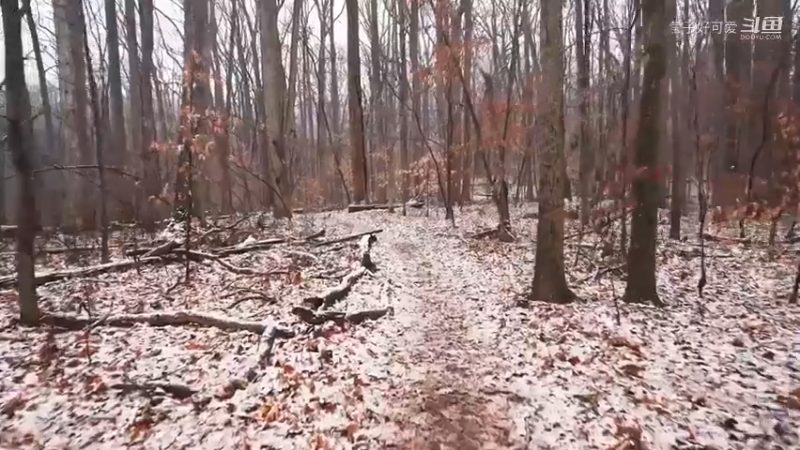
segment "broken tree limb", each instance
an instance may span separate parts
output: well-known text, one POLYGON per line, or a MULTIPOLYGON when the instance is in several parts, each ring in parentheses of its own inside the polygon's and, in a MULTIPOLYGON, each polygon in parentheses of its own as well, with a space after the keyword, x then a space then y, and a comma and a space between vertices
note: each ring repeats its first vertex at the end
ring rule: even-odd
POLYGON ((380 233, 384 230, 381 229, 374 230, 353 234, 342 237, 315 243, 314 246, 317 247, 325 246, 355 240, 360 238, 364 236, 373 235, 380 233))
MULTIPOLYGON (((155 327, 172 326, 194 326, 210 328, 216 328, 227 331, 246 331, 261 335, 270 325, 264 322, 243 321, 231 318, 201 312, 189 311, 167 311, 155 313, 111 315, 100 320, 69 315, 53 314, 43 314, 40 321, 46 325, 73 330, 82 330, 91 325, 122 327, 131 327, 138 324, 143 324, 155 327)), ((291 330, 281 329, 275 332, 282 336, 291 337, 295 334, 291 330)))
POLYGON ((348 322, 356 325, 362 323, 367 320, 377 320, 388 314, 393 313, 393 308, 389 308, 361 311, 349 314, 341 312, 334 311, 316 312, 304 307, 294 307, 291 312, 304 322, 313 325, 320 325, 326 322, 331 321, 341 324, 348 322))

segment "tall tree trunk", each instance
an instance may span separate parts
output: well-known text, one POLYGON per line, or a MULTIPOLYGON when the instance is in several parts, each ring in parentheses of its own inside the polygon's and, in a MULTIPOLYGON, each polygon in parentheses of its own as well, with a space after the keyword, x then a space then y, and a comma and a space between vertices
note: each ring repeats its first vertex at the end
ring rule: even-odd
POLYGON ((578 139, 580 163, 579 186, 581 200, 580 207, 580 219, 582 227, 588 225, 590 216, 590 192, 592 176, 592 150, 588 142, 588 134, 589 72, 590 47, 591 37, 584 34, 584 29, 591 20, 589 16, 589 0, 585 0, 585 7, 582 0, 577 0, 575 7, 575 21, 577 64, 577 92, 579 104, 578 111, 578 139))
MULTIPOLYGON (((707 149, 711 153, 710 157, 713 162, 709 176, 713 184, 712 193, 717 204, 717 195, 720 191, 719 186, 725 163, 724 153, 717 150, 725 148, 721 145, 724 141, 725 128, 724 115, 724 85, 725 81, 724 72, 724 59, 725 47, 723 34, 715 32, 711 34, 712 70, 714 81, 708 94, 711 100, 711 105, 709 109, 710 135, 714 138, 713 146, 707 149)), ((709 14, 709 20, 713 23, 725 23, 725 0, 709 0, 708 4, 709 14)))
MULTIPOLYGON (((334 24, 335 18, 333 6, 335 1, 329 0, 329 35, 329 45, 331 69, 331 93, 330 112, 331 130, 334 136, 332 154, 334 161, 336 170, 339 174, 347 202, 350 203, 350 196, 346 181, 342 174, 342 153, 341 128, 342 124, 341 117, 341 109, 338 79, 338 68, 337 51, 334 40, 334 24)), ((337 201, 341 203, 341 191, 337 188, 335 191, 337 201)))
POLYGON ((346 0, 347 20, 347 28, 348 32, 347 41, 348 83, 348 102, 351 155, 351 166, 353 181, 353 202, 358 203, 368 202, 368 187, 367 156, 365 150, 364 121, 363 117, 362 92, 360 70, 358 4, 356 0, 346 0))
POLYGON ((17 172, 18 191, 17 206, 17 219, 18 231, 16 235, 17 242, 16 265, 18 284, 18 302, 20 310, 20 321, 27 325, 37 325, 39 321, 39 312, 34 273, 34 244, 36 224, 36 208, 33 166, 29 156, 33 151, 33 135, 30 99, 25 80, 23 48, 21 26, 23 12, 20 10, 18 0, 1 0, 0 7, 2 13, 5 48, 6 104, 6 118, 8 122, 8 144, 12 154, 13 163, 17 172))
POLYGON ((575 296, 567 285, 564 269, 564 216, 561 212, 564 206, 563 196, 564 190, 564 100, 563 85, 564 79, 563 46, 563 0, 543 0, 541 7, 541 46, 542 60, 546 62, 543 70, 542 97, 546 99, 542 104, 540 115, 543 130, 547 133, 540 153, 541 175, 539 191, 539 219, 537 225, 537 237, 534 274, 531 293, 531 299, 560 303, 571 302, 575 296))
MULTIPOLYGON (((220 55, 218 37, 218 29, 215 9, 215 2, 210 0, 210 18, 212 54, 214 81, 214 120, 215 124, 213 128, 214 140, 214 154, 220 174, 219 204, 222 214, 231 214, 233 210, 232 187, 228 161, 230 156, 229 139, 229 119, 223 94, 222 62, 220 55)), ((232 54, 228 56, 232 58, 232 54)))
MULTIPOLYGON (((88 108, 88 99, 86 87, 86 67, 83 55, 83 40, 81 16, 79 12, 80 5, 76 2, 70 2, 63 0, 54 0, 53 5, 59 61, 59 81, 62 98, 62 119, 66 149, 65 154, 68 162, 78 164, 93 164, 94 160, 89 144, 87 112, 88 108)), ((75 194, 77 200, 69 214, 75 215, 79 228, 90 229, 95 226, 94 207, 94 185, 90 182, 91 172, 76 179, 72 185, 78 184, 78 192, 68 188, 68 194, 75 194)))
MULTIPOLYGON (((45 120, 46 144, 47 149, 44 153, 49 155, 54 161, 51 162, 63 163, 64 162, 53 157, 53 153, 59 154, 57 149, 59 145, 57 141, 48 85, 42 55, 41 47, 38 35, 38 30, 33 17, 30 0, 23 0, 23 8, 27 18, 27 24, 30 32, 37 70, 40 94, 42 101, 42 114, 45 120)), ((44 183, 44 193, 47 199, 44 203, 50 212, 48 215, 52 223, 56 225, 61 223, 64 182, 64 175, 60 170, 48 175, 45 183, 45 177, 38 178, 37 184, 44 183)), ((0 223, 6 223, 5 210, 5 195, 0 190, 0 223)), ((3 159, 3 170, 5 170, 5 159, 3 159)))
POLYGON ((406 62, 407 16, 407 5, 405 1, 398 0, 399 30, 399 103, 400 125, 400 160, 402 179, 401 186, 403 209, 403 214, 406 215, 406 203, 408 202, 410 174, 409 173, 409 159, 408 136, 409 132, 408 121, 408 78, 406 62))
POLYGON ((149 171, 149 162, 143 152, 142 121, 143 114, 142 103, 141 74, 136 16, 136 0, 125 0, 124 5, 125 10, 126 42, 128 61, 130 112, 128 118, 131 149, 134 154, 140 154, 143 177, 143 189, 137 189, 136 198, 138 198, 137 204, 145 226, 150 227, 155 217, 149 197, 149 186, 152 180, 148 179, 149 171))
MULTIPOLYGON (((725 37, 725 65, 726 79, 725 102, 727 125, 723 166, 728 172, 743 173, 747 171, 747 167, 741 163, 742 145, 747 146, 746 128, 743 124, 744 115, 740 112, 742 104, 747 98, 749 89, 751 65, 751 53, 752 41, 742 38, 741 33, 727 33, 725 37)), ((730 0, 727 5, 727 20, 739 24, 743 24, 745 18, 752 18, 753 0, 730 0)))
POLYGON ((154 74, 153 54, 154 40, 154 9, 153 0, 140 0, 140 24, 142 41, 140 75, 139 79, 141 96, 141 146, 134 150, 140 153, 143 165, 145 195, 148 203, 145 209, 145 222, 148 226, 152 226, 151 222, 157 218, 159 214, 154 210, 152 199, 160 193, 160 185, 159 154, 155 145, 155 112, 153 102, 152 82, 154 74))
MULTIPOLYGON (((278 30, 278 8, 275 0, 262 1, 261 17, 262 23, 262 65, 266 119, 266 129, 269 158, 277 163, 277 173, 270 179, 279 194, 274 206, 274 214, 276 218, 290 218, 292 213, 291 202, 291 183, 289 170, 290 156, 288 147, 295 139, 287 139, 286 132, 293 129, 294 81, 292 77, 296 77, 296 68, 291 68, 288 90, 282 59, 281 45, 278 30)), ((296 63, 296 34, 293 24, 292 51, 296 63)), ((297 16, 294 21, 300 21, 297 16)))
MULTIPOLYGON (((421 96, 422 86, 420 76, 420 48, 419 35, 420 31, 419 14, 420 14, 419 1, 412 1, 411 4, 409 22, 409 55, 411 67, 411 111, 412 117, 415 122, 422 120, 421 107, 421 96)), ((420 129, 424 124, 419 122, 419 126, 412 126, 412 133, 411 160, 418 164, 422 154, 423 136, 420 129)), ((412 181, 415 194, 419 194, 421 190, 422 177, 421 168, 415 165, 412 181)))
POLYGON ((385 183, 381 182, 380 177, 386 175, 384 162, 381 153, 384 149, 384 112, 382 102, 382 79, 380 59, 381 47, 379 35, 378 10, 378 0, 370 0, 370 14, 369 25, 370 47, 370 97, 371 123, 369 135, 369 157, 373 167, 371 180, 376 202, 386 202, 386 196, 385 183))
POLYGON ((95 136, 95 151, 98 168, 100 211, 101 237, 101 259, 102 263, 109 263, 109 221, 107 208, 108 200, 108 194, 105 165, 104 156, 105 149, 104 139, 106 135, 107 126, 100 112, 101 108, 97 83, 94 77, 94 69, 92 66, 91 54, 88 42, 89 36, 87 32, 82 6, 82 1, 78 0, 81 9, 79 10, 83 25, 83 36, 84 52, 88 69, 88 76, 90 100, 95 136))
MULTIPOLYGON (((472 182, 474 170, 474 166, 475 148, 477 144, 472 142, 471 133, 471 119, 468 114, 463 114, 463 135, 462 142, 464 146, 464 155, 462 159, 463 163, 461 170, 462 178, 461 183, 460 204, 462 205, 471 201, 472 187, 472 182)), ((462 67, 464 78, 462 88, 462 95, 465 99, 471 89, 472 75, 473 33, 473 0, 461 0, 461 7, 464 17, 464 35, 462 40, 464 49, 464 61, 462 67)))
MULTIPOLYGON (((117 20, 116 0, 105 0, 106 40, 108 51, 109 114, 109 127, 106 160, 109 165, 121 168, 125 167, 126 145, 126 137, 121 75, 121 65, 119 47, 119 34, 117 20)), ((112 174, 109 178, 110 193, 112 194, 114 209, 109 216, 119 219, 130 221, 134 217, 126 187, 127 179, 117 174, 112 174)))
POLYGON ((207 1, 197 2, 185 0, 184 7, 190 9, 186 26, 186 43, 188 47, 185 51, 186 59, 183 106, 189 113, 183 113, 181 119, 181 137, 182 143, 179 155, 176 180, 175 212, 177 217, 187 220, 193 215, 201 217, 201 208, 207 207, 207 196, 203 193, 196 192, 198 187, 194 175, 195 170, 194 165, 193 148, 206 149, 211 129, 207 111, 211 105, 211 93, 209 79, 208 50, 207 32, 209 16, 209 6, 207 1))
MULTIPOLYGON (((675 33, 668 33, 665 45, 667 56, 667 62, 669 73, 669 110, 670 136, 672 159, 671 199, 670 210, 670 225, 669 238, 677 240, 681 238, 681 228, 682 208, 685 191, 681 145, 679 110, 681 106, 681 100, 679 78, 679 48, 676 44, 675 33)), ((666 6, 666 13, 668 21, 672 22, 677 20, 677 0, 668 0, 666 6)))
POLYGON ((632 182, 635 202, 631 230, 631 244, 627 259, 628 279, 624 296, 626 302, 662 304, 656 290, 656 247, 658 216, 659 190, 657 177, 659 140, 661 124, 660 120, 661 110, 660 103, 661 85, 666 69, 666 59, 664 42, 665 32, 668 25, 664 2, 660 0, 642 0, 642 14, 645 32, 643 38, 643 47, 645 64, 640 103, 640 118, 636 136, 635 173, 638 174, 632 182))

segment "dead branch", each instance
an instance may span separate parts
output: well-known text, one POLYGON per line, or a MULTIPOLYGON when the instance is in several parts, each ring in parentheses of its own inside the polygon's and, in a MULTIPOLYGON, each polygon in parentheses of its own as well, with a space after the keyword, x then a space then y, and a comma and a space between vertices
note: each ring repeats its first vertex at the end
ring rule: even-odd
MULTIPOLYGON (((152 264, 167 261, 163 256, 158 257, 142 258, 138 260, 129 260, 104 264, 73 270, 55 271, 39 275, 35 277, 34 282, 36 286, 40 286, 46 283, 77 277, 81 277, 92 276, 105 273, 122 270, 126 270, 138 266, 136 265, 152 264)), ((18 278, 14 275, 0 277, 0 288, 9 288, 16 287, 18 278)))
POLYGON ((373 244, 377 242, 377 238, 372 234, 363 234, 362 232, 361 237, 359 259, 359 266, 344 276, 340 283, 332 288, 317 296, 304 299, 303 303, 313 309, 317 309, 323 306, 327 308, 346 297, 355 283, 369 271, 373 271, 376 267, 371 260, 370 251, 373 244))
POLYGON ((280 244, 293 242, 302 243, 309 243, 316 239, 320 238, 326 234, 326 230, 323 229, 306 237, 295 241, 289 238, 275 238, 252 242, 235 246, 221 248, 216 250, 215 254, 219 256, 225 256, 244 253, 256 250, 261 250, 280 244))
POLYGON ((270 319, 265 329, 261 334, 261 338, 254 352, 250 357, 247 365, 240 375, 234 378, 224 385, 222 396, 228 398, 233 395, 236 390, 245 388, 247 384, 256 381, 261 371, 268 363, 272 353, 276 339, 280 338, 284 339, 295 336, 293 332, 284 329, 278 326, 270 319))
POLYGON ((261 300, 266 303, 273 303, 277 300, 264 294, 256 293, 241 298, 233 302, 229 307, 231 309, 246 301, 253 300, 261 300))
POLYGON ((355 313, 347 314, 342 312, 334 311, 316 312, 304 307, 294 307, 291 312, 304 322, 313 325, 320 325, 326 322, 331 321, 341 324, 348 322, 354 324, 360 324, 367 320, 377 320, 390 313, 393 313, 393 308, 389 308, 361 311, 355 313))
POLYGON ((304 299, 303 303, 315 309, 324 306, 327 308, 346 297, 349 293, 351 289, 360 278, 367 272, 367 268, 363 266, 359 267, 347 274, 338 285, 317 296, 304 299))
POLYGON ((353 234, 342 237, 315 243, 314 246, 317 247, 325 246, 355 240, 360 238, 364 236, 373 235, 380 233, 384 230, 381 229, 374 230, 353 234))
POLYGON ((289 239, 283 238, 273 238, 264 240, 251 242, 246 244, 220 248, 215 251, 216 255, 221 256, 229 256, 229 255, 245 253, 252 251, 266 249, 275 245, 289 242, 289 239))
MULTIPOLYGON (((268 324, 261 322, 246 321, 194 311, 168 311, 155 313, 110 315, 99 320, 69 315, 46 313, 40 318, 43 324, 70 330, 83 330, 88 326, 92 326, 96 324, 100 326, 130 327, 140 324, 156 327, 171 326, 193 326, 211 328, 216 328, 227 331, 246 331, 261 335, 268 328, 268 324)), ((295 334, 290 330, 280 329, 278 337, 291 337, 295 334)))
POLYGON ((396 208, 401 208, 403 205, 387 204, 366 204, 362 205, 356 204, 348 205, 347 212, 352 213, 365 211, 378 210, 388 210, 396 208))
POLYGON ((145 258, 157 256, 161 256, 171 252, 175 249, 181 244, 175 241, 169 241, 156 247, 152 248, 148 250, 141 255, 145 258))
POLYGON ((151 395, 156 391, 162 391, 177 399, 182 400, 193 396, 197 391, 185 385, 155 382, 153 383, 120 383, 109 386, 112 389, 121 390, 123 394, 125 394, 138 391, 151 395))
POLYGON ((713 242, 732 243, 736 243, 740 244, 747 245, 751 244, 752 242, 750 238, 742 238, 719 236, 713 235, 709 233, 703 233, 702 235, 704 240, 713 242))
POLYGON ((262 271, 250 268, 235 266, 227 262, 217 255, 193 250, 178 249, 173 252, 182 255, 187 255, 191 259, 197 262, 208 260, 214 261, 226 269, 233 273, 244 275, 250 275, 263 276, 281 274, 285 274, 289 272, 285 270, 262 271))

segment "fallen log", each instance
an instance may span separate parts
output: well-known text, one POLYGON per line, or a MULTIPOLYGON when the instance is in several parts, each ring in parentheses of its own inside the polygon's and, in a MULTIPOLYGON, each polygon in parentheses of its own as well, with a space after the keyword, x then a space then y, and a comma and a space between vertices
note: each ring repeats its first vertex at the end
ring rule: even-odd
POLYGON ((334 311, 316 312, 304 307, 294 307, 291 312, 304 322, 313 325, 320 325, 326 322, 331 321, 341 324, 348 322, 354 324, 360 324, 367 320, 377 320, 390 313, 393 313, 393 308, 389 308, 361 311, 349 314, 341 312, 334 311))
POLYGON ((355 240, 360 238, 364 236, 373 235, 383 232, 382 228, 370 231, 359 233, 349 235, 338 238, 318 242, 314 244, 314 247, 318 247, 330 245, 355 240))
MULTIPOLYGON (((35 276, 34 282, 37 287, 47 283, 77 277, 91 276, 121 270, 125 270, 136 267, 136 266, 168 261, 162 256, 147 258, 142 258, 138 260, 129 260, 109 263, 73 270, 55 271, 35 276)), ((14 275, 0 277, 0 288, 11 288, 17 286, 17 277, 14 275)))
MULTIPOLYGON (((130 327, 140 324, 156 327, 173 326, 193 326, 209 328, 215 328, 227 331, 246 331, 261 335, 272 325, 264 322, 243 321, 196 311, 166 311, 154 313, 112 315, 99 319, 88 318, 71 315, 48 313, 43 314, 40 320, 43 324, 70 330, 82 330, 89 326, 101 326, 130 327)), ((292 337, 295 332, 285 329, 276 330, 277 337, 292 337)))

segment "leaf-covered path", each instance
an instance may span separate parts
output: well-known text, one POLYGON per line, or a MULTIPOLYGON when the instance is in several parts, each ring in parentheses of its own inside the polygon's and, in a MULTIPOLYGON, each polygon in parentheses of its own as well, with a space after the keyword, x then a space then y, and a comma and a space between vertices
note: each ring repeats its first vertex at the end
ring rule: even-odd
POLYGON ((383 437, 387 446, 401 448, 436 449, 509 449, 512 424, 508 416, 507 391, 498 387, 498 375, 503 372, 504 359, 496 346, 494 329, 500 326, 500 318, 488 311, 505 304, 505 288, 499 280, 487 276, 487 267, 475 256, 466 252, 466 244, 459 237, 443 235, 432 245, 426 234, 430 233, 429 224, 423 222, 403 229, 387 226, 381 248, 377 253, 383 263, 380 276, 393 280, 397 288, 395 292, 395 323, 386 323, 380 332, 397 336, 391 342, 394 362, 386 397, 394 407, 391 414, 390 432, 383 437))

